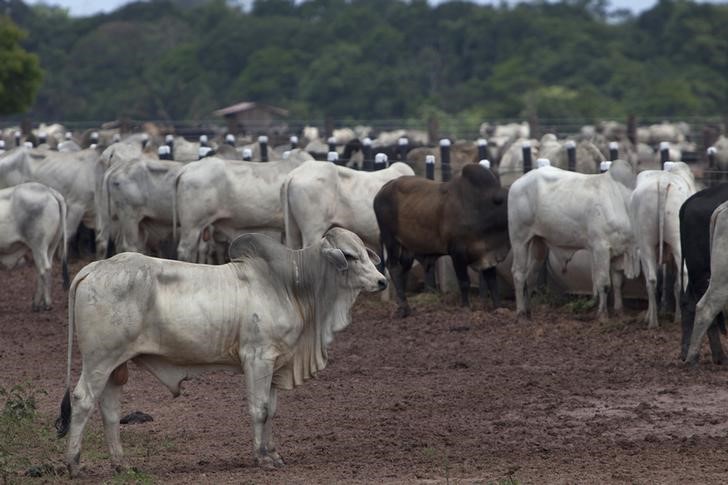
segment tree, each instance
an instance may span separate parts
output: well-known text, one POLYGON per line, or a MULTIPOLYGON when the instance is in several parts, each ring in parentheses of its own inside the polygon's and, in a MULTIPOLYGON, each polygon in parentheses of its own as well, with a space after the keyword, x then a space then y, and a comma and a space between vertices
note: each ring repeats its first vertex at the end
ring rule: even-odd
POLYGON ((24 111, 31 106, 40 87, 43 74, 39 64, 38 57, 34 54, 30 54, 21 47, 20 42, 26 35, 7 17, 2 16, 0 20, 0 114, 5 115, 12 114, 24 111))

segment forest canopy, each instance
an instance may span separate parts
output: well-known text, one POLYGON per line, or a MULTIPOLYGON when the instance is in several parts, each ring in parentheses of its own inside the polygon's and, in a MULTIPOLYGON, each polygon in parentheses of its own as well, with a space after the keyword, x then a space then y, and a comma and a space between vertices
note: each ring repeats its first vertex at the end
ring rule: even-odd
POLYGON ((441 113, 479 120, 520 117, 563 118, 624 117, 631 113, 647 117, 677 117, 724 115, 728 108, 728 5, 697 3, 685 0, 663 0, 638 16, 611 10, 604 0, 541 1, 498 6, 452 1, 434 4, 423 0, 256 0, 245 8, 232 1, 155 1, 129 4, 111 13, 79 18, 71 17, 64 9, 44 5, 28 6, 18 0, 1 0, 0 7, 28 34, 22 45, 39 57, 45 76, 31 113, 35 120, 108 120, 123 117, 158 120, 209 119, 213 110, 240 101, 258 101, 290 109, 292 119, 328 116, 338 119, 376 120, 421 117, 441 113))

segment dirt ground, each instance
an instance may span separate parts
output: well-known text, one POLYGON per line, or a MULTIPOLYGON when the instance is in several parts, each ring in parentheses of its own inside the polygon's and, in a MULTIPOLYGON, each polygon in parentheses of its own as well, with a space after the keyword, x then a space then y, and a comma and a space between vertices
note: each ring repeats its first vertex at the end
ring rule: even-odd
MULTIPOLYGON (((404 320, 392 319, 393 305, 372 296, 361 297, 354 308, 352 325, 337 336, 330 350, 330 366, 302 387, 281 394, 273 432, 287 467, 267 472, 253 466, 252 433, 240 376, 222 372, 204 375, 184 384, 183 395, 175 399, 150 375, 132 365, 123 400, 124 413, 139 410, 154 416, 154 422, 121 427, 128 463, 137 470, 115 476, 110 469, 98 412, 92 416, 83 447, 84 483, 432 483, 725 483, 728 479, 728 369, 710 364, 705 353, 698 368, 685 368, 678 363, 679 325, 665 322, 660 330, 647 330, 636 309, 607 323, 594 322, 591 314, 574 315, 564 307, 540 304, 531 323, 516 323, 511 310, 463 310, 430 294, 413 299, 414 315, 404 320)), ((0 273, 0 385, 6 389, 21 382, 38 395, 38 416, 26 425, 35 428, 29 435, 0 436, 0 471, 9 482, 67 481, 61 462, 65 440, 55 441, 50 430, 64 390, 67 329, 65 294, 55 277, 53 312, 34 314, 29 311, 35 276, 29 267, 0 273), (30 467, 42 467, 44 476, 35 479, 24 475, 30 467)), ((76 353, 73 382, 78 378, 79 360, 76 353)))

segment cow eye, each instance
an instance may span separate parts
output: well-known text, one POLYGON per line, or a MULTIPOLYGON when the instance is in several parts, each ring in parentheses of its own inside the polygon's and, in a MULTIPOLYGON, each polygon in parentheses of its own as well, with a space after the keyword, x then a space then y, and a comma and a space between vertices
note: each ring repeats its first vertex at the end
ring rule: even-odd
POLYGON ((346 252, 344 252, 342 251, 347 261, 355 261, 358 259, 356 255, 346 252))

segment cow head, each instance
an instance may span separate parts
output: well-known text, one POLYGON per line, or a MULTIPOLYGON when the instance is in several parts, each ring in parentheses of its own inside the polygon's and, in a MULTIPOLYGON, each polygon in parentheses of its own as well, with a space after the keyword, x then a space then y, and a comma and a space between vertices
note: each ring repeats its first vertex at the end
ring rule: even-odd
POLYGON ((322 246, 322 253, 326 264, 332 265, 340 276, 339 280, 341 285, 350 289, 367 291, 371 292, 384 290, 387 286, 387 280, 375 267, 380 261, 378 256, 364 245, 361 239, 355 233, 342 228, 336 227, 331 229, 325 234, 322 246))

